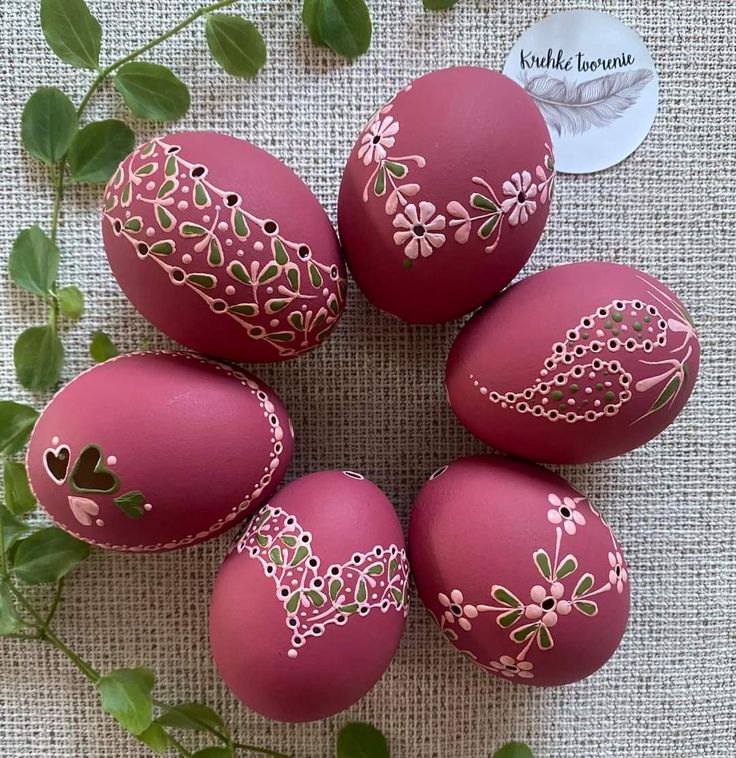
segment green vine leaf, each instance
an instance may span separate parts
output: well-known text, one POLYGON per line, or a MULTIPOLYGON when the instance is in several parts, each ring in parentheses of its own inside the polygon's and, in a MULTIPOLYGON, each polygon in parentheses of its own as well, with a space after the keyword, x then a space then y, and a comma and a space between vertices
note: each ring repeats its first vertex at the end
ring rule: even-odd
POLYGON ((495 752, 492 758, 533 758, 532 752, 528 746, 519 742, 510 742, 502 746, 499 750, 495 752))
POLYGON ((137 736, 147 731, 153 722, 153 703, 151 693, 155 684, 155 673, 149 669, 140 667, 132 669, 119 669, 112 671, 101 678, 98 684, 103 710, 115 718, 124 729, 137 736))
POLYGON ((211 708, 205 704, 194 702, 185 702, 177 704, 169 709, 156 719, 157 723, 170 728, 201 732, 213 729, 225 733, 229 732, 220 716, 211 708))
POLYGON ((77 131, 78 119, 76 110, 70 99, 56 87, 41 87, 32 94, 24 106, 21 118, 21 139, 26 150, 32 155, 48 165, 56 164, 67 152, 77 131))
POLYGON ((59 381, 64 361, 64 349, 57 332, 51 325, 29 327, 17 338, 14 348, 14 361, 17 379, 22 386, 33 392, 45 392, 55 387, 59 381))
POLYGON ((21 450, 27 443, 32 429, 39 415, 38 411, 28 405, 17 403, 13 401, 0 401, 0 453, 11 455, 21 450))
POLYGON ((226 747, 213 746, 202 749, 193 754, 192 758, 233 758, 234 754, 233 749, 226 747))
POLYGON ((0 585, 0 636, 4 636, 18 632, 25 627, 17 612, 13 595, 6 583, 2 582, 0 585))
POLYGON ((423 0, 423 5, 426 10, 442 10, 449 9, 456 5, 459 0, 423 0))
POLYGON ((117 169, 121 161, 135 148, 135 136, 132 130, 122 121, 115 119, 108 119, 88 124, 77 132, 70 149, 68 159, 70 175, 73 180, 79 182, 102 183, 107 182, 117 169))
POLYGON ((60 255, 57 247, 37 224, 21 231, 16 238, 9 256, 8 265, 10 280, 19 287, 38 296, 47 297, 52 290, 57 275, 60 255))
POLYGON ((143 493, 139 490, 135 490, 126 493, 114 499, 114 503, 120 511, 130 518, 139 519, 145 515, 144 505, 146 501, 143 493))
POLYGON ((0 526, 2 527, 6 554, 9 554, 14 545, 33 531, 31 527, 24 521, 17 518, 4 506, 0 504, 0 526))
POLYGON ((135 115, 143 119, 158 121, 174 121, 185 115, 190 105, 190 97, 188 87, 165 66, 144 62, 132 62, 120 67, 112 82, 126 104, 135 115))
POLYGON ((263 38, 253 23, 238 16, 223 14, 213 14, 208 16, 205 29, 207 43, 212 57, 228 74, 238 77, 254 77, 265 64, 267 59, 267 49, 263 38))
POLYGON ((75 286, 68 286, 57 290, 56 295, 61 312, 65 317, 71 320, 78 320, 82 316, 84 309, 84 297, 82 292, 75 286))
POLYGON ((31 512, 36 507, 36 499, 31 490, 26 469, 24 463, 6 460, 3 467, 3 482, 5 503, 8 509, 16 516, 21 516, 31 512))
POLYGON ((84 0, 41 0, 40 17, 42 31, 51 50, 63 61, 78 68, 97 69, 99 62, 102 33, 100 24, 90 12, 84 0))
POLYGON ((90 357, 97 363, 101 363, 120 354, 119 351, 107 334, 101 331, 97 331, 93 333, 89 349, 90 357))
POLYGON ((345 725, 338 733, 336 754, 338 758, 390 758, 387 742, 383 734, 373 726, 365 723, 352 722, 345 725))
POLYGON ((137 739, 145 744, 156 754, 164 754, 170 745, 170 740, 169 736, 163 728, 158 724, 154 722, 146 729, 137 736, 137 739))
POLYGON ((322 0, 304 0, 302 11, 302 22, 311 40, 315 45, 325 47, 325 43, 319 28, 319 17, 322 0))
POLYGON ((28 584, 43 584, 59 581, 90 555, 90 546, 57 527, 48 527, 36 531, 19 542, 14 561, 15 574, 20 580, 28 584))
POLYGON ((372 25, 369 11, 365 0, 320 0, 317 11, 318 25, 318 35, 332 51, 345 58, 351 60, 361 55, 367 51, 370 45, 372 33, 372 25))

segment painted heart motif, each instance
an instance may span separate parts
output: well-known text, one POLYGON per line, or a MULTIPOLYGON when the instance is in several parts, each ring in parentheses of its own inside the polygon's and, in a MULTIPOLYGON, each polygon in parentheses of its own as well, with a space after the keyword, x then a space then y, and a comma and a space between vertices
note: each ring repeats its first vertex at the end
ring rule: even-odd
POLYGON ((44 453, 43 462, 45 470, 51 479, 58 484, 63 484, 67 476, 70 460, 70 448, 66 445, 60 445, 55 448, 48 448, 44 453))
POLYGON ((72 488, 78 492, 90 493, 111 494, 119 490, 120 484, 118 477, 102 462, 102 453, 99 447, 95 445, 88 445, 80 454, 76 461, 71 478, 72 488))
POLYGON ((95 518, 99 513, 99 506, 92 499, 74 496, 69 496, 68 499, 69 506, 74 516, 79 523, 85 526, 91 526, 95 518))

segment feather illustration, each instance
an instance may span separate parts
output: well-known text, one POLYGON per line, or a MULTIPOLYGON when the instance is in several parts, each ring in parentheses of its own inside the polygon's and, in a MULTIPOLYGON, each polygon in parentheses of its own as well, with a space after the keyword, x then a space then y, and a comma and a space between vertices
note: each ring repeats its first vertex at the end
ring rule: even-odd
POLYGON ((523 86, 536 102, 549 127, 561 135, 579 135, 595 127, 607 126, 622 116, 624 112, 637 102, 642 90, 654 77, 650 70, 641 68, 628 71, 615 72, 592 80, 576 83, 542 74, 524 78, 523 86))

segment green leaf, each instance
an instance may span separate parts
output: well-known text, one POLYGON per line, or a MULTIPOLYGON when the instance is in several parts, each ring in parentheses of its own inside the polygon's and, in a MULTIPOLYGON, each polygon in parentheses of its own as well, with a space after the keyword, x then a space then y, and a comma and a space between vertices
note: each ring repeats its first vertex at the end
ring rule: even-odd
POLYGON ((120 68, 114 78, 113 83, 126 104, 135 115, 143 119, 159 121, 170 121, 180 119, 189 110, 190 98, 188 87, 165 66, 144 62, 131 62, 120 68))
POLYGON ((329 48, 342 57, 349 59, 353 59, 365 53, 370 45, 372 33, 372 25, 369 11, 365 0, 321 0, 318 10, 318 20, 319 36, 329 48))
POLYGON ((336 578, 331 581, 329 585, 329 593, 330 599, 334 602, 337 598, 343 585, 341 580, 336 578))
POLYGON ((4 497, 7 508, 15 515, 23 515, 33 510, 36 505, 36 499, 30 488, 26 469, 23 463, 5 460, 3 470, 4 497))
POLYGON ((139 519, 145 515, 144 505, 146 501, 145 497, 139 489, 122 494, 114 499, 114 503, 118 509, 122 511, 128 518, 139 519))
POLYGON ((14 360, 17 379, 22 386, 34 392, 43 392, 51 389, 58 383, 64 361, 64 348, 56 331, 50 325, 27 328, 17 339, 14 348, 14 360))
POLYGON ((135 148, 135 136, 132 130, 122 121, 115 119, 108 119, 89 124, 77 132, 70 149, 68 159, 70 173, 73 181, 99 183, 107 182, 117 169, 120 163, 135 148))
POLYGON ((308 590, 304 592, 312 604, 312 605, 318 608, 322 607, 326 602, 326 598, 320 592, 313 590, 308 590))
POLYGON ((18 578, 28 584, 44 584, 58 581, 88 557, 90 553, 90 546, 78 540, 58 527, 46 527, 33 533, 28 537, 19 542, 14 561, 14 569, 18 578))
POLYGON ((525 641, 529 637, 537 632, 540 626, 539 622, 535 622, 518 628, 511 633, 511 638, 515 641, 520 643, 525 641))
POLYGON ((386 739, 380 731, 371 725, 364 723, 351 722, 341 728, 338 734, 336 754, 337 758, 391 758, 386 739))
POLYGON ((6 553, 21 539, 25 537, 34 530, 24 521, 17 518, 4 506, 0 504, 0 523, 2 526, 6 553))
POLYGON ((221 717, 211 708, 205 704, 194 702, 178 703, 156 719, 157 723, 170 728, 202 732, 212 729, 225 733, 228 731, 221 717))
POLYGON ((594 577, 589 573, 585 573, 580 579, 577 584, 573 592, 573 597, 575 598, 579 597, 587 592, 593 585, 594 581, 594 577))
POLYGON ((470 199, 472 207, 491 212, 497 212, 499 209, 497 204, 485 196, 479 193, 473 193, 470 199))
POLYGON ((57 247, 37 224, 21 231, 16 238, 9 256, 8 267, 10 279, 19 287, 34 294, 45 297, 51 292, 58 271, 59 259, 59 251, 57 247))
POLYGON ((67 152, 77 131, 78 121, 76 110, 70 99, 56 87, 41 87, 32 94, 26 103, 21 116, 21 134, 23 145, 30 154, 49 165, 57 163, 67 152))
POLYGON ((598 607, 596 603, 592 601, 576 600, 573 604, 575 608, 585 615, 589 616, 593 616, 597 615, 598 611, 598 607))
POLYGON ((680 377, 675 374, 663 390, 650 408, 649 413, 656 412, 666 405, 667 403, 679 389, 680 383, 680 377))
POLYGON ((362 579, 357 583, 355 598, 358 603, 362 603, 366 601, 367 597, 367 585, 364 579, 362 579))
POLYGON ((103 710, 115 718, 122 727, 134 735, 140 735, 150 727, 153 721, 153 705, 151 693, 155 683, 155 673, 147 668, 114 670, 102 677, 98 684, 103 710))
POLYGON ((137 739, 144 743, 156 754, 164 754, 170 745, 170 740, 168 735, 164 729, 158 724, 154 722, 146 729, 137 736, 137 739))
POLYGON ((267 58, 266 46, 262 36, 254 24, 238 16, 223 14, 212 14, 207 17, 205 33, 210 52, 217 63, 230 75, 240 77, 253 77, 265 65, 267 58))
POLYGON ((99 62, 102 33, 100 24, 90 12, 84 0, 41 0, 40 15, 41 28, 50 48, 63 61, 78 68, 97 69, 99 62))
POLYGON ((107 334, 101 331, 95 331, 92 336, 89 351, 91 357, 96 363, 101 363, 120 354, 119 351, 107 334))
POLYGON ((552 577, 551 563, 549 556, 545 550, 539 548, 533 555, 534 561, 543 577, 549 581, 552 577))
POLYGON ((0 401, 0 453, 11 455, 21 450, 26 445, 39 414, 35 409, 29 406, 11 401, 0 401))
POLYGON ((550 631, 544 624, 540 624, 539 629, 538 640, 538 644, 539 648, 543 650, 547 650, 552 648, 554 643, 550 631))
POLYGON ((295 591, 291 596, 287 602, 285 606, 286 613, 292 614, 296 612, 299 607, 301 596, 300 591, 295 591))
POLYGON ((572 573, 577 569, 578 565, 577 559, 573 555, 569 555, 562 559, 556 573, 556 579, 561 579, 572 573))
POLYGON ((499 750, 495 752, 492 758, 533 758, 532 752, 528 746, 519 742, 509 742, 502 746, 499 750))
POLYGON ((494 599, 504 605, 512 607, 520 607, 521 603, 515 595, 502 586, 494 585, 491 591, 491 594, 494 599))
POLYGON ((65 317, 71 320, 78 320, 82 315, 84 308, 84 297, 81 291, 75 286, 68 286, 58 290, 56 294, 61 312, 65 317))
POLYGON ((207 747, 192 754, 192 758, 233 758, 234 754, 233 750, 227 747, 214 746, 210 747, 207 747))
POLYGON ((319 16, 321 8, 321 4, 323 0, 304 0, 302 11, 302 22, 309 35, 310 38, 314 45, 325 47, 325 43, 323 38, 319 29, 319 16))
POLYGON ((0 583, 0 636, 12 634, 22 629, 24 625, 17 612, 14 597, 7 584, 4 581, 0 583))
POLYGON ((523 608, 517 608, 500 614, 497 618, 497 623, 504 628, 509 628, 520 618, 523 612, 523 608))
POLYGON ((392 174, 398 178, 403 178, 406 174, 408 170, 406 165, 399 163, 387 160, 384 164, 386 169, 392 174))

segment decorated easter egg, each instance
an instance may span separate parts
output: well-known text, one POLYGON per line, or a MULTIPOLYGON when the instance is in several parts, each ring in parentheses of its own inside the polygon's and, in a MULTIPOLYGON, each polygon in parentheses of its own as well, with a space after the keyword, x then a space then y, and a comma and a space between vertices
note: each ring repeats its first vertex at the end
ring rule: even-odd
POLYGON ((615 653, 626 627, 630 605, 628 569, 615 535, 588 499, 562 478, 533 464, 492 455, 461 459, 439 469, 421 489, 411 512, 409 547, 413 574, 422 602, 451 643, 483 669, 506 680, 540 686, 568 684, 596 672, 615 653))
POLYGON ((153 140, 137 148, 122 163, 107 186, 104 199, 103 232, 109 263, 122 289, 141 314, 170 337, 199 352, 236 361, 272 362, 290 358, 317 347, 334 327, 343 311, 347 287, 344 265, 336 236, 326 213, 308 187, 277 158, 243 140, 211 132, 184 132, 153 140))
POLYGON ((203 541, 236 524, 267 498, 283 477, 292 455, 293 435, 288 414, 275 394, 252 375, 189 353, 158 352, 122 355, 85 371, 59 391, 39 417, 30 440, 26 461, 33 492, 52 518, 72 535, 101 547, 136 553, 175 549, 203 541))
POLYGON ((436 323, 454 319, 475 309, 503 288, 523 266, 534 249, 546 224, 555 176, 554 161, 548 129, 532 99, 520 86, 500 73, 477 67, 457 67, 432 72, 414 81, 377 111, 366 124, 347 161, 339 194, 338 222, 341 238, 353 278, 371 302, 386 313, 413 323, 436 323))
POLYGON ((515 284, 486 307, 463 328, 452 347, 447 364, 446 385, 450 404, 465 428, 492 447, 525 458, 546 462, 573 463, 601 460, 630 451, 656 436, 674 420, 687 401, 697 376, 700 352, 697 334, 687 310, 673 292, 655 278, 627 266, 601 262, 586 262, 552 268, 515 284))
POLYGON ((245 532, 226 559, 216 579, 210 610, 210 643, 216 666, 227 685, 246 706, 273 720, 295 722, 321 719, 348 708, 376 684, 393 658, 406 621, 408 594, 408 567, 402 531, 392 505, 378 487, 353 472, 325 471, 305 476, 287 485, 252 517, 245 532))

